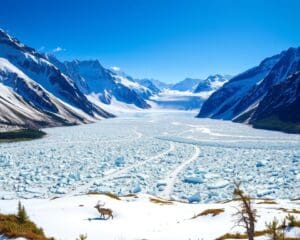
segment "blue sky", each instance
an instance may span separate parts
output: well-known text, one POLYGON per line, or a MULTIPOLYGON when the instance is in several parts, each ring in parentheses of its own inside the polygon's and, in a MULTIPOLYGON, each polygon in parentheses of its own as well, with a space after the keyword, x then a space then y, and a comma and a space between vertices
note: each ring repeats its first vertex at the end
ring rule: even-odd
POLYGON ((290 47, 300 46, 300 19, 299 15, 300 1, 296 0, 210 0, 206 1, 196 0, 147 0, 44 0, 1 0, 0 27, 32 47, 49 52, 57 49, 56 54, 61 60, 80 59, 99 59, 104 66, 108 67, 117 66, 132 76, 140 78, 145 77, 154 78, 167 82, 175 82, 188 77, 195 77, 202 78, 215 73, 236 74, 259 63, 264 58, 270 56, 290 47))

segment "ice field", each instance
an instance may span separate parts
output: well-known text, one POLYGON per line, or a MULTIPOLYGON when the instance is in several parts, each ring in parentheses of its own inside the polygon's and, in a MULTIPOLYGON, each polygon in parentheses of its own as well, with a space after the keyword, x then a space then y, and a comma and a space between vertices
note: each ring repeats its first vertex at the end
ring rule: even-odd
POLYGON ((42 139, 32 141, 0 144, 0 198, 4 199, 27 198, 51 198, 57 196, 72 196, 93 191, 102 192, 111 192, 121 195, 140 192, 167 198, 184 200, 190 202, 214 202, 232 197, 232 181, 241 179, 245 188, 254 196, 271 198, 290 199, 300 196, 300 135, 295 135, 263 130, 254 129, 246 125, 224 121, 194 118, 195 112, 144 112, 142 113, 129 113, 118 118, 105 120, 92 124, 69 127, 45 129, 47 136, 42 139))

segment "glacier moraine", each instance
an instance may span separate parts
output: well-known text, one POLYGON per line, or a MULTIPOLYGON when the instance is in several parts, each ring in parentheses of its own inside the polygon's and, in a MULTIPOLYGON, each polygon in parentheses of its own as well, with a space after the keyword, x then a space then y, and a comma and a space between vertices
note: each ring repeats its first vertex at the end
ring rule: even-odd
POLYGON ((254 129, 246 125, 224 121, 194 118, 194 112, 145 112, 125 115, 119 118, 103 120, 93 124, 69 127, 46 129, 47 134, 45 138, 28 142, 6 143, 0 144, 0 198, 4 199, 19 198, 51 198, 57 196, 75 195, 92 191, 111 192, 122 195, 140 192, 152 194, 163 197, 190 201, 211 202, 232 198, 232 184, 234 180, 243 181, 243 186, 254 196, 272 198, 295 198, 300 196, 300 135, 294 135, 277 132, 254 129))

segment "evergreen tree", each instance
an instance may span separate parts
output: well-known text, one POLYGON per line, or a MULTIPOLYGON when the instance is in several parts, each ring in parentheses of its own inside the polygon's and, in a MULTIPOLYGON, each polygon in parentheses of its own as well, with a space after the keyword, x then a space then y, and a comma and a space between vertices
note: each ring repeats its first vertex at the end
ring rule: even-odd
POLYGON ((23 224, 24 223, 28 220, 28 216, 24 206, 23 207, 20 201, 18 203, 18 209, 17 216, 19 223, 23 224))
POLYGON ((283 225, 280 225, 278 220, 275 217, 274 220, 272 222, 268 223, 266 223, 266 226, 269 233, 270 239, 271 240, 284 240, 285 238, 284 234, 284 230, 282 226, 283 225))

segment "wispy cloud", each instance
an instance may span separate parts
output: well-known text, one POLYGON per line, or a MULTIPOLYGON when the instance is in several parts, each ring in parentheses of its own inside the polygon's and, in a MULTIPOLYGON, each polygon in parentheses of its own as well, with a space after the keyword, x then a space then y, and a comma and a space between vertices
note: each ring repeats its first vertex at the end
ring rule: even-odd
POLYGON ((115 71, 120 71, 121 69, 121 68, 117 66, 114 66, 110 68, 115 71))
POLYGON ((45 50, 45 46, 40 46, 42 47, 38 48, 38 51, 41 52, 45 50))
POLYGON ((57 47, 53 49, 52 52, 55 53, 65 51, 67 50, 61 47, 57 47))

